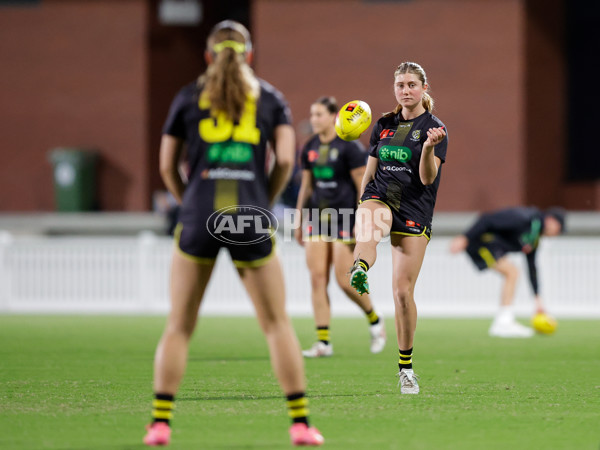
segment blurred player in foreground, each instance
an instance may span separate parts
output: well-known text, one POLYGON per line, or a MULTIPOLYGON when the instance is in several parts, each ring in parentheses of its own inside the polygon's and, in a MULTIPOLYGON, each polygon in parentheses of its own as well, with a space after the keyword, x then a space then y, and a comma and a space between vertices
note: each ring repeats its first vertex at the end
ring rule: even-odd
POLYGON ((327 290, 331 266, 333 266, 337 282, 348 298, 359 306, 365 314, 370 324, 371 352, 378 353, 383 350, 386 340, 383 318, 375 312, 369 295, 359 295, 348 283, 348 268, 353 262, 355 209, 358 195, 365 169, 367 154, 357 141, 346 142, 337 136, 334 125, 338 107, 334 97, 322 97, 312 104, 310 110, 310 123, 315 134, 305 145, 301 155, 302 171, 302 180, 297 202, 297 210, 302 224, 304 219, 308 220, 306 230, 301 226, 295 229, 296 240, 306 248, 306 262, 310 273, 313 310, 317 332, 317 342, 309 349, 302 352, 305 357, 324 357, 333 355, 333 346, 330 341, 331 308, 327 290), (309 217, 303 218, 305 212, 309 217))
POLYGON ((535 258, 541 236, 556 236, 564 232, 565 214, 561 208, 551 208, 545 211, 532 207, 514 207, 484 214, 465 233, 454 238, 450 244, 450 252, 455 253, 466 251, 478 270, 493 269, 504 277, 504 283, 501 294, 500 308, 489 330, 490 336, 503 337, 531 337, 534 333, 533 329, 522 325, 515 320, 513 305, 519 270, 506 256, 509 252, 523 252, 526 256, 530 282, 535 298, 536 313, 545 314, 543 303, 539 292, 537 270, 535 258))
POLYGON ((431 234, 432 217, 448 142, 444 124, 432 114, 434 103, 428 92, 429 87, 424 69, 418 63, 404 62, 397 67, 394 73, 394 94, 398 103, 395 109, 378 120, 372 129, 369 156, 361 190, 361 203, 357 209, 355 263, 351 270, 351 284, 360 294, 369 293, 367 271, 375 263, 377 243, 391 233, 392 263, 391 278, 395 311, 395 320, 399 352, 399 376, 402 394, 418 394, 420 388, 412 364, 413 343, 417 322, 417 309, 414 297, 414 290, 431 234))
POLYGON ((208 38, 205 56, 209 67, 198 81, 183 88, 174 99, 163 130, 160 152, 161 174, 168 189, 182 205, 176 231, 170 283, 171 308, 166 327, 156 351, 154 366, 154 384, 153 419, 143 443, 153 446, 169 444, 175 396, 185 371, 189 342, 196 325, 200 305, 220 248, 227 247, 255 308, 259 324, 266 337, 274 372, 287 398, 288 413, 292 420, 290 435, 293 445, 322 445, 323 438, 317 429, 308 425, 308 401, 305 395, 304 365, 299 344, 286 311, 283 275, 272 238, 263 239, 264 227, 242 227, 243 233, 235 231, 216 239, 219 228, 211 229, 211 218, 218 211, 232 221, 241 215, 241 205, 266 211, 285 187, 293 168, 295 157, 295 139, 287 106, 282 95, 270 85, 255 77, 249 65, 252 54, 251 40, 247 29, 237 22, 225 21, 215 26, 208 38), (177 169, 180 154, 186 144, 190 167, 189 182, 185 186, 177 169), (270 176, 265 170, 267 141, 273 144, 275 164, 270 176))

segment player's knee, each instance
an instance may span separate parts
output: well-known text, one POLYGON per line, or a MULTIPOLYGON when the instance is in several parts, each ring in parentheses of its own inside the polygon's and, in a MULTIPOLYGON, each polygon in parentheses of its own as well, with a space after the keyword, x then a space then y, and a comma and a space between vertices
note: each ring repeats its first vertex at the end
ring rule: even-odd
POLYGON ((289 320, 288 316, 283 311, 279 312, 277 311, 271 310, 264 313, 260 321, 260 325, 263 332, 266 337, 279 334, 284 330, 291 326, 289 320))
POLYGON ((165 331, 165 334, 172 335, 176 335, 189 341, 190 340, 195 328, 195 320, 193 323, 188 321, 179 321, 175 322, 169 323, 165 331))
POLYGON ((310 272, 311 284, 311 285, 313 289, 317 289, 322 288, 327 286, 327 275, 325 271, 315 270, 314 270, 310 272))
POLYGON ((507 266, 505 270, 505 274, 508 279, 515 280, 519 277, 519 269, 515 266, 511 264, 507 266))
POLYGON ((394 287, 393 292, 394 301, 397 307, 401 309, 406 309, 413 301, 413 289, 410 283, 403 283, 394 287))

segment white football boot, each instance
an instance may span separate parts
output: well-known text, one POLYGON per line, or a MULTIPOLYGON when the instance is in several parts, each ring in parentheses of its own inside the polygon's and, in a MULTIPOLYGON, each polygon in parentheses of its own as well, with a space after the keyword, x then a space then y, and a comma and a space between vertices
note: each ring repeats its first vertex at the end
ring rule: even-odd
POLYGON ((302 351, 303 356, 309 358, 328 357, 333 355, 333 347, 331 343, 327 344, 321 341, 316 341, 310 349, 302 351))
POLYGON ((512 305, 505 305, 500 307, 489 330, 489 335, 494 337, 511 338, 528 338, 534 336, 534 330, 519 323, 515 319, 512 305))
POLYGON ((370 351, 375 354, 380 353, 384 349, 387 339, 383 317, 379 314, 379 323, 372 325, 370 325, 369 329, 371 340, 370 351))
POLYGON ((493 322, 489 330, 489 335, 493 337, 512 338, 528 338, 534 336, 534 330, 519 323, 515 319, 507 320, 500 318, 496 318, 493 322))
POLYGON ((401 387, 401 394, 418 394, 420 390, 418 382, 418 376, 414 373, 413 369, 403 369, 398 373, 399 379, 399 384, 401 387))

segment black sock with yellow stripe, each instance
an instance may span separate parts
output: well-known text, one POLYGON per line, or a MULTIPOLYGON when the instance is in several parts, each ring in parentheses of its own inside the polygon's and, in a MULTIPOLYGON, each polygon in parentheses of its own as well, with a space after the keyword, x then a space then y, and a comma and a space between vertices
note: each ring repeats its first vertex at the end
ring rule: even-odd
POLYGON ((172 418, 173 414, 173 409, 175 408, 174 401, 174 396, 169 394, 164 394, 156 393, 154 399, 152 403, 152 414, 153 422, 164 422, 168 424, 172 418))
POLYGON ((308 400, 303 392, 298 393, 287 395, 287 401, 288 413, 293 423, 305 423, 308 427, 308 416, 309 412, 308 405, 308 400))
POLYGON ((317 340, 322 342, 326 344, 329 344, 330 340, 330 331, 328 326, 318 326, 317 329, 317 340))
POLYGON ((379 323, 379 317, 372 308, 369 312, 365 312, 365 313, 370 324, 370 325, 374 325, 378 323, 379 323))
POLYGON ((365 260, 361 259, 359 259, 358 262, 358 264, 365 272, 369 270, 370 266, 369 265, 365 260))
POLYGON ((412 369, 412 356, 413 348, 408 349, 410 350, 399 350, 399 368, 400 370, 405 369, 412 369))

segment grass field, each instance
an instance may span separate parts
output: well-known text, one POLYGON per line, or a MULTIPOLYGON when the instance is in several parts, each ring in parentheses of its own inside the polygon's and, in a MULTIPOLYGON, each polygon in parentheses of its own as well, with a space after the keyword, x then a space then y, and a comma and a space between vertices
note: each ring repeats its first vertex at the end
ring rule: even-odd
MULTIPOLYGON (((366 323, 361 319, 333 319, 332 332, 335 354, 332 358, 306 361, 313 424, 321 428, 328 449, 598 449, 600 444, 600 321, 561 321, 557 334, 522 340, 494 339, 487 337, 488 320, 419 320, 414 358, 415 369, 421 378, 421 395, 401 396, 396 385, 397 353, 392 322, 388 322, 389 345, 381 355, 369 354, 366 323)), ((143 317, 13 316, 0 316, 0 449, 140 449, 145 424, 149 421, 153 353, 164 323, 164 317, 143 317)), ((285 403, 271 372, 266 345, 254 318, 203 318, 192 343, 187 373, 178 396, 171 449, 289 449, 285 403)), ((310 319, 295 319, 294 324, 304 348, 313 342, 313 325, 310 319)))

